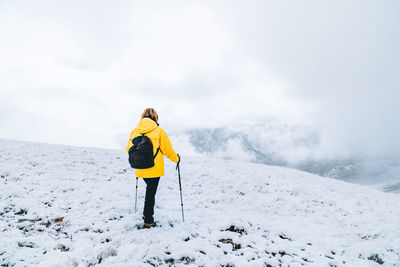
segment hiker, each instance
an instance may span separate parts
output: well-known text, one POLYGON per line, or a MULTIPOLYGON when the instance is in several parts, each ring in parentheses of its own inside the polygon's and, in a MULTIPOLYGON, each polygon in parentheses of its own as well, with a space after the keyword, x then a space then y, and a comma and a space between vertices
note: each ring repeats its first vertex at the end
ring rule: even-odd
MULTIPOLYGON (((153 148, 153 152, 151 155, 154 159, 154 166, 149 168, 137 168, 134 165, 136 177, 142 178, 146 184, 146 192, 143 215, 144 217, 144 228, 150 228, 155 226, 153 215, 154 215, 155 196, 160 178, 162 176, 164 176, 164 155, 172 161, 179 164, 180 158, 178 154, 173 150, 172 145, 165 131, 159 127, 158 120, 158 115, 154 108, 146 108, 141 116, 141 120, 135 129, 131 132, 129 141, 126 149, 127 153, 133 145, 132 140, 137 137, 141 136, 145 136, 149 138, 153 148)), ((139 164, 143 164, 141 161, 139 164)))

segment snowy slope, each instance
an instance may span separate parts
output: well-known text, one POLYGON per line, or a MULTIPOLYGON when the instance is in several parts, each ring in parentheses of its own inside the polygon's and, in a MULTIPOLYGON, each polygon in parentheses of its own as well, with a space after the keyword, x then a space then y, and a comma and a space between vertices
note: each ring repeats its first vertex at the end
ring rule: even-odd
MULTIPOLYGON (((181 220, 179 189, 173 163, 166 164, 166 176, 162 178, 157 195, 155 217, 160 227, 147 230, 138 230, 137 226, 142 222, 140 212, 134 213, 134 201, 135 179, 123 151, 50 145, 12 141, 0 140, 0 266, 94 266, 177 266, 181 265, 202 266, 400 266, 400 196, 287 168, 215 159, 208 159, 184 156, 181 168, 185 211, 185 224, 181 220)), ((144 182, 140 180, 138 209, 143 210, 144 182)))

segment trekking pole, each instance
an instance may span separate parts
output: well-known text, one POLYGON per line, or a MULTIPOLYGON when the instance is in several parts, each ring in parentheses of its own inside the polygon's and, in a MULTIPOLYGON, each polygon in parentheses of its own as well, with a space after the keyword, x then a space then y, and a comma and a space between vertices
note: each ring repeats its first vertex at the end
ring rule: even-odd
POLYGON ((135 202, 135 214, 137 211, 137 197, 138 183, 138 177, 136 177, 136 187, 135 202))
POLYGON ((182 192, 181 179, 180 174, 179 161, 177 164, 178 176, 179 180, 180 194, 181 201, 182 217, 184 223, 184 214, 183 203, 182 192))

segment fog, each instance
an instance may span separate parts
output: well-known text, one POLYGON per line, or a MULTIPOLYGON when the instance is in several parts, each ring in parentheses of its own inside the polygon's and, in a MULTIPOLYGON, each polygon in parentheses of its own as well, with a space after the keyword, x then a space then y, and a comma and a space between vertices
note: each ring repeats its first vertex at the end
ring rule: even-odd
POLYGON ((75 145, 120 148, 145 107, 152 106, 159 111, 161 126, 171 133, 179 133, 189 129, 224 127, 248 122, 261 123, 272 120, 285 121, 306 125, 318 133, 324 145, 323 153, 332 154, 348 153, 380 158, 399 154, 400 148, 400 124, 398 119, 400 94, 400 36, 398 32, 400 25, 400 5, 398 1, 308 1, 296 2, 256 1, 210 1, 194 2, 180 1, 158 2, 120 1, 111 3, 106 1, 69 1, 64 3, 51 1, 1 1, 0 6, 0 34, 0 137, 6 138, 75 145))
POLYGON ((286 83, 286 95, 295 102, 300 101, 316 106, 314 112, 309 113, 308 121, 314 124, 321 130, 323 135, 336 145, 347 144, 372 154, 399 151, 400 124, 398 119, 400 94, 400 52, 400 35, 396 33, 400 21, 399 17, 400 5, 393 1, 378 2, 374 1, 329 1, 323 3, 319 1, 279 3, 262 2, 261 6, 244 6, 237 2, 230 17, 233 28, 237 30, 238 43, 246 55, 264 64, 273 75, 286 83))

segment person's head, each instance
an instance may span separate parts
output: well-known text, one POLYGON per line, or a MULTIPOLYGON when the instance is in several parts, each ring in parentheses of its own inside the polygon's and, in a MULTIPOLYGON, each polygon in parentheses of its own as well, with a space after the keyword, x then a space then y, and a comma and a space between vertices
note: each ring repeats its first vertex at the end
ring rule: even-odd
POLYGON ((146 108, 142 114, 141 116, 142 120, 144 118, 149 118, 156 122, 158 122, 158 115, 154 108, 146 108))

